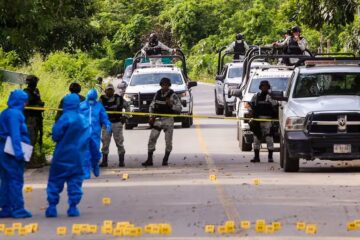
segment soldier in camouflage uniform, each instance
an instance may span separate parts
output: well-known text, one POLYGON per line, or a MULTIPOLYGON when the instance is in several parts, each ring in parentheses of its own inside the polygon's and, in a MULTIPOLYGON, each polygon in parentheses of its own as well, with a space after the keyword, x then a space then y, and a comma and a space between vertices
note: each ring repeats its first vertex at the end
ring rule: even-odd
MULTIPOLYGON (((172 143, 174 124, 174 117, 158 117, 150 116, 149 122, 152 128, 148 144, 148 157, 146 161, 141 165, 146 166, 153 166, 153 153, 155 150, 157 140, 162 130, 164 131, 166 144, 165 155, 163 159, 162 165, 167 167, 170 153, 172 149, 172 143)), ((169 114, 179 114, 182 108, 180 99, 174 91, 170 89, 171 84, 171 80, 167 78, 162 78, 160 82, 161 89, 157 92, 150 106, 150 113, 169 114)))

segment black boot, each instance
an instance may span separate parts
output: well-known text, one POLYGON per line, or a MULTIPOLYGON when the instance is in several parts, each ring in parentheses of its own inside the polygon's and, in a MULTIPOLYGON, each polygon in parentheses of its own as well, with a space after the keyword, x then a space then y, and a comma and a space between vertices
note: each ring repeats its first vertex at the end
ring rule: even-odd
POLYGON ((98 166, 103 167, 108 167, 108 155, 107 154, 103 154, 102 161, 100 165, 98 166))
POLYGON ((254 157, 250 162, 254 163, 259 162, 260 162, 260 160, 259 156, 260 150, 254 150, 255 156, 254 157))
POLYGON ((268 162, 270 163, 274 162, 273 159, 273 150, 268 150, 268 162))
POLYGON ((125 153, 121 153, 123 154, 119 154, 119 167, 125 167, 124 160, 125 153))
POLYGON ((146 161, 142 163, 142 166, 146 166, 144 167, 149 166, 153 166, 153 152, 148 152, 148 157, 146 161))
POLYGON ((168 152, 166 151, 163 159, 162 166, 168 166, 168 161, 170 153, 171 152, 168 152))

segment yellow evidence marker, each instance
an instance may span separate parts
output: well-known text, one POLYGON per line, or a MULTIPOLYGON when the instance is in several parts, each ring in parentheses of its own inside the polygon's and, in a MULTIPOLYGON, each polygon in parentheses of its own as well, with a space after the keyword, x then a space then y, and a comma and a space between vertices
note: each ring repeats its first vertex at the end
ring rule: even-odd
POLYGON ((217 228, 217 232, 220 234, 226 234, 227 232, 226 231, 226 227, 224 226, 218 226, 217 228))
POLYGON ((266 225, 265 230, 265 232, 269 234, 273 234, 275 231, 274 227, 271 223, 271 225, 266 225))
POLYGON ((356 219, 358 220, 354 220, 354 222, 356 226, 356 228, 360 228, 360 219, 356 219))
POLYGON ((0 224, 0 232, 4 232, 4 231, 6 227, 6 225, 4 224, 0 224))
POLYGON ((73 224, 72 227, 72 234, 75 235, 81 235, 81 224, 73 224))
POLYGON ((306 231, 305 229, 306 234, 310 234, 313 235, 317 233, 317 226, 314 224, 308 224, 306 227, 306 231))
POLYGON ((14 229, 10 228, 5 228, 4 232, 5 236, 14 236, 14 231, 15 233, 14 229))
POLYGON ((226 232, 229 233, 235 233, 236 231, 236 225, 234 221, 226 221, 224 225, 226 228, 226 232))
POLYGON ((253 182, 253 184, 257 186, 261 184, 261 180, 259 179, 254 179, 253 182))
POLYGON ((102 199, 102 204, 105 205, 110 205, 111 203, 111 199, 107 197, 106 197, 102 199))
POLYGON ((12 227, 16 232, 16 230, 20 230, 22 227, 22 223, 14 223, 13 222, 12 227))
POLYGON ((296 227, 296 229, 300 231, 304 231, 306 228, 306 223, 301 221, 299 222, 297 222, 296 227))
POLYGON ((172 234, 172 228, 170 224, 159 224, 160 230, 160 234, 168 235, 172 234))
POLYGON ((39 229, 39 224, 37 223, 33 223, 29 224, 32 226, 32 232, 34 233, 38 231, 39 229))
POLYGON ((113 231, 113 236, 123 236, 124 234, 124 229, 122 228, 115 228, 113 231))
POLYGON ((89 228, 89 233, 94 234, 96 234, 98 231, 98 226, 96 225, 90 225, 89 228))
POLYGON ((27 236, 28 235, 27 231, 25 227, 18 229, 19 236, 27 236))
POLYGON ((107 234, 112 234, 113 232, 113 227, 111 226, 102 226, 101 229, 102 234, 106 235, 107 234))
POLYGON ((205 230, 204 228, 205 233, 215 233, 215 225, 205 225, 205 230))
POLYGON ((122 221, 124 222, 117 222, 116 224, 116 228, 124 228, 130 225, 130 222, 122 221))
POLYGON ((56 234, 60 236, 63 236, 67 234, 67 228, 64 226, 60 227, 57 227, 56 234))
POLYGON ((33 188, 30 186, 26 186, 24 190, 25 190, 25 193, 28 193, 33 192, 33 188))
POLYGON ((129 178, 129 174, 128 173, 124 173, 122 176, 122 180, 128 180, 129 178))
POLYGON ((217 176, 215 175, 210 175, 209 178, 210 181, 216 181, 217 180, 217 176))
POLYGON ((104 220, 103 222, 103 226, 111 226, 112 228, 113 224, 113 221, 111 220, 104 220))
POLYGON ((350 231, 356 230, 357 228, 355 221, 350 221, 352 222, 348 222, 347 225, 347 230, 350 231))
POLYGON ((240 227, 245 230, 247 230, 251 228, 251 222, 247 220, 242 221, 240 223, 240 227))
POLYGON ((273 226, 275 231, 277 231, 281 230, 282 227, 281 222, 273 222, 272 225, 273 226))

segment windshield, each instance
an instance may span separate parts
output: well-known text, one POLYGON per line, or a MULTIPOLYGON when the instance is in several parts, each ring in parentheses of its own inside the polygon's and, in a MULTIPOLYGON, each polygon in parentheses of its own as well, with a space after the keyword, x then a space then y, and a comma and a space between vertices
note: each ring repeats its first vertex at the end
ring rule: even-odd
POLYGON ((239 67, 235 68, 230 68, 229 71, 228 78, 238 78, 242 77, 243 69, 242 67, 239 67))
POLYGON ((149 73, 147 74, 141 74, 133 75, 133 77, 130 83, 130 86, 144 85, 159 84, 161 79, 165 77, 170 79, 172 84, 176 85, 180 85, 183 84, 183 80, 182 79, 181 74, 175 73, 149 73))
POLYGON ((249 91, 250 93, 254 93, 259 92, 259 86, 261 81, 266 80, 270 82, 272 92, 273 91, 285 91, 287 87, 289 78, 283 77, 279 78, 254 78, 251 83, 251 85, 249 91))
POLYGON ((296 84, 293 96, 295 98, 316 97, 320 96, 333 95, 360 95, 360 73, 321 73, 319 74, 304 74, 300 75, 296 84))

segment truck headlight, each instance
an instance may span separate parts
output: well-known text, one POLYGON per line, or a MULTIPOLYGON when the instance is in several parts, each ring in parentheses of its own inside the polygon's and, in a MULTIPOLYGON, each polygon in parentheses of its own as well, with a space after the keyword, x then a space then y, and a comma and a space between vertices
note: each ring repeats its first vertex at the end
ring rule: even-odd
POLYGON ((305 117, 288 117, 286 120, 285 126, 285 130, 288 131, 300 131, 304 130, 305 117))
POLYGON ((138 94, 135 94, 128 93, 124 94, 124 100, 128 102, 134 102, 138 100, 138 94))

